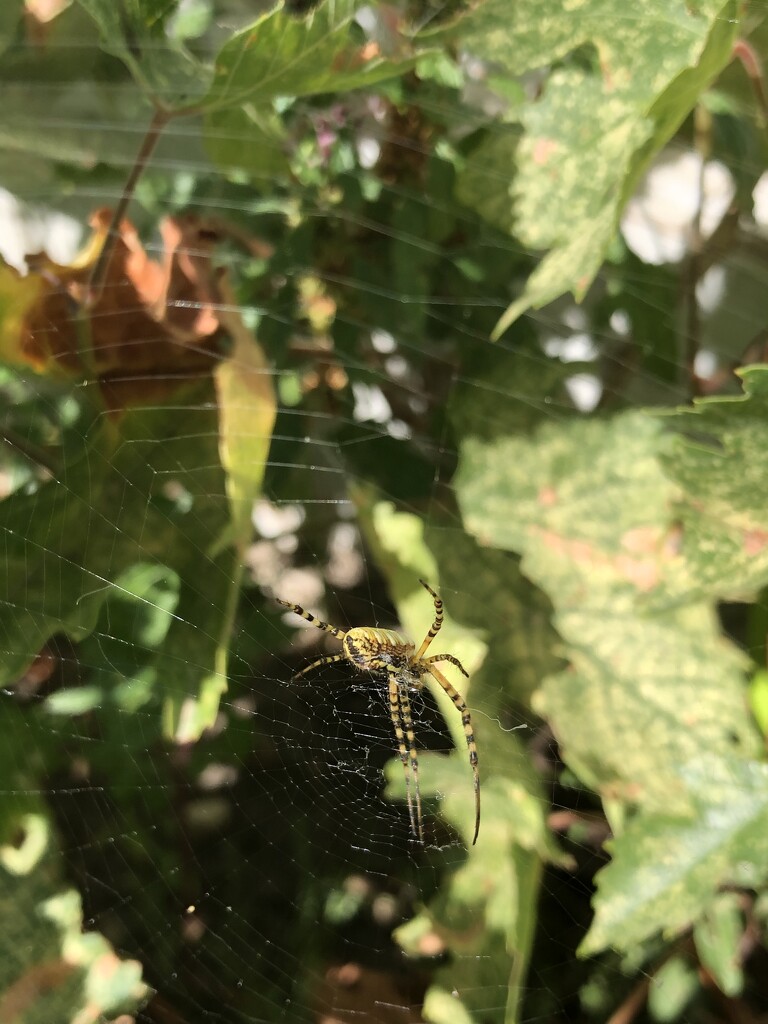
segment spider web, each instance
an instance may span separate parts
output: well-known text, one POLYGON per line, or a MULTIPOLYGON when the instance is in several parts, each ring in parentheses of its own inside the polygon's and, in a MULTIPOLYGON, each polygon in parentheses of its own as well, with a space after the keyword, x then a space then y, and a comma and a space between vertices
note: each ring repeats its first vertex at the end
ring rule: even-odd
MULTIPOLYGON (((437 927, 398 941, 393 933, 444 894, 466 867, 473 812, 472 778, 457 712, 431 685, 412 698, 428 838, 424 849, 412 837, 383 680, 337 663, 292 682, 293 673, 338 644, 277 606, 272 595, 295 601, 333 625, 404 628, 418 644, 432 621, 433 606, 416 581, 421 575, 441 591, 448 619, 432 650, 454 653, 483 678, 482 689, 447 671, 474 713, 481 772, 503 742, 520 773, 519 798, 531 796, 571 860, 552 855, 544 871, 531 971, 521 989, 524 1020, 598 1017, 633 985, 631 972, 611 953, 589 971, 575 960, 607 828, 596 797, 563 765, 553 736, 530 702, 542 679, 563 665, 557 650, 538 646, 550 631, 548 603, 507 553, 489 554, 465 533, 454 479, 466 431, 486 438, 537 424, 560 424, 618 403, 671 405, 684 398, 686 358, 662 346, 639 368, 628 349, 626 316, 608 308, 609 268, 581 308, 567 297, 526 315, 516 341, 489 341, 490 330, 509 304, 508 278, 525 273, 534 255, 509 235, 459 214, 451 239, 473 232, 473 249, 441 291, 425 258, 428 219, 449 216, 446 199, 383 178, 382 198, 365 207, 366 168, 344 164, 381 112, 352 99, 348 108, 299 103, 295 119, 316 142, 302 185, 317 188, 302 231, 286 232, 287 205, 210 163, 188 123, 171 123, 130 211, 152 257, 168 254, 156 230, 161 214, 191 212, 229 224, 258 244, 246 253, 234 232, 221 241, 222 260, 238 282, 266 279, 237 310, 270 356, 278 411, 261 495, 255 503, 228 668, 228 687, 212 724, 196 742, 167 742, 162 703, 174 686, 168 662, 151 661, 171 620, 189 624, 188 647, 173 651, 179 671, 199 668, 193 632, 210 628, 175 604, 174 581, 151 530, 192 516, 194 598, 200 607, 222 613, 231 566, 215 547, 228 493, 216 465, 219 426, 208 396, 152 404, 153 435, 123 440, 114 462, 125 489, 110 491, 111 539, 140 536, 150 552, 136 578, 93 578, 93 592, 108 590, 92 630, 73 637, 58 631, 43 647, 9 653, 33 664, 3 697, 18 715, 6 799, 16 814, 47 808, 56 838, 58 878, 81 894, 85 931, 104 934, 121 958, 137 960, 154 995, 135 1015, 139 1021, 418 1021, 430 978, 449 962, 457 980, 449 995, 484 1021, 504 1020, 510 991, 491 970, 491 955, 462 952, 461 938, 484 924, 468 898, 464 917, 451 905, 454 948, 437 927), (397 214, 372 232, 391 243, 390 287, 367 261, 338 270, 325 244, 366 244, 381 209, 397 214), (126 475, 136 457, 149 471, 148 491, 126 475), (345 174, 360 187, 332 196, 335 179, 345 174), (328 220, 337 232, 329 241, 312 221, 328 220), (511 602, 499 591, 501 578, 510 580, 511 602)), ((108 86, 114 122, 82 92, 58 109, 51 101, 58 86, 36 82, 22 144, 5 154, 5 259, 40 248, 67 264, 87 213, 115 202, 148 120, 136 89, 127 79, 108 86), (45 133, 73 144, 56 159, 45 133)), ((621 287, 635 324, 646 315, 662 333, 678 331, 677 261, 690 251, 691 221, 705 234, 724 219, 739 168, 707 165, 683 143, 664 152, 654 170, 686 197, 703 182, 706 198, 679 219, 659 211, 659 184, 650 177, 625 216, 621 287)), ((87 443, 98 426, 80 419, 80 396, 30 374, 8 373, 3 385, 14 414, 5 480, 12 496, 40 487, 16 443, 74 434, 84 442, 76 474, 94 479, 82 549, 102 542, 103 501, 95 495, 107 457, 87 443)), ((759 332, 761 276, 753 264, 718 266, 701 280, 698 372, 713 380, 759 332), (743 318, 723 342, 722 319, 743 318)), ((379 160, 423 161, 433 145, 403 118, 387 124, 377 141, 379 160)), ((52 55, 99 52, 80 15, 48 44, 52 55)), ((427 105, 435 121, 450 125, 468 115, 438 90, 427 105)), ((72 495, 80 483, 52 473, 44 485, 72 495)), ((495 842, 493 810, 481 825, 478 846, 495 842)), ((16 592, 8 617, 34 610, 34 601, 16 592)), ((235 2, 222 6, 222 23, 249 15, 235 2)), ((435 262, 455 271, 453 243, 446 243, 435 262)), ((513 895, 501 888, 495 898, 499 915, 513 895)), ((130 380, 139 389, 155 377, 139 371, 130 380)), ((230 132, 235 147, 248 144, 244 129, 230 132)), ((493 177, 499 168, 479 160, 478 169, 493 177)))

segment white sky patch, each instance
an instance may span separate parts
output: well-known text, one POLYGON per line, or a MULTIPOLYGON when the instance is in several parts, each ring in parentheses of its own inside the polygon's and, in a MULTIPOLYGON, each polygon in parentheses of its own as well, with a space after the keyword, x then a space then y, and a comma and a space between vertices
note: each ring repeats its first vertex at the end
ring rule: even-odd
POLYGON ((252 513, 252 522, 259 534, 266 539, 272 539, 282 535, 294 533, 304 521, 305 515, 303 507, 297 504, 290 504, 277 506, 264 499, 260 499, 255 503, 252 513))
POLYGON ((615 333, 621 337, 625 337, 629 335, 631 328, 631 321, 625 310, 615 310, 611 315, 609 322, 610 326, 615 333))
POLYGON ((380 329, 374 329, 371 333, 371 341, 373 346, 376 351, 382 354, 388 354, 393 352, 396 347, 396 342, 394 337, 390 332, 380 329))
POLYGON ((574 332, 583 332, 587 324, 587 318, 584 308, 574 303, 566 307, 562 314, 563 322, 574 332))
POLYGON ((542 347, 547 355, 554 358, 559 358, 564 362, 591 361, 598 357, 598 351, 591 336, 585 333, 579 333, 565 337, 553 336, 542 341, 542 347))
POLYGON ((710 313, 717 309, 723 301, 726 292, 727 276, 725 267, 721 265, 715 265, 708 269, 701 279, 696 284, 696 296, 703 313, 710 313))
POLYGON ((352 387, 355 403, 353 415, 358 422, 369 421, 380 423, 384 423, 392 419, 392 410, 385 396, 378 386, 366 384, 362 382, 353 382, 352 387))
POLYGON ((358 545, 358 530, 354 524, 346 522, 334 525, 329 534, 328 543, 329 560, 326 569, 326 578, 331 586, 347 589, 360 583, 365 574, 365 565, 358 545))
POLYGON ((392 419, 387 425, 387 432, 394 438, 402 440, 409 439, 412 435, 412 431, 410 427, 405 421, 398 419, 392 419))
POLYGON ((735 193, 733 178, 727 168, 718 161, 709 161, 701 174, 701 156, 693 151, 680 151, 672 149, 663 154, 646 175, 636 193, 627 205, 621 221, 621 229, 628 247, 644 261, 655 265, 680 261, 687 253, 693 236, 694 222, 701 199, 701 230, 705 239, 713 232, 730 206, 735 193))
POLYGON ((753 215, 756 222, 761 229, 768 230, 768 171, 761 175, 752 193, 753 201, 753 215))
POLYGON ((602 384, 596 376, 589 374, 577 374, 566 381, 566 388, 576 407, 583 412, 589 412, 595 409, 602 394, 602 384))
POLYGON ((698 377, 706 379, 711 377, 716 371, 718 367, 718 360, 716 356, 712 351, 705 349, 699 349, 694 358, 694 371, 698 377))
POLYGON ((30 208, 19 202, 13 194, 0 187, 0 253, 6 262, 22 273, 26 271, 25 254, 45 251, 53 261, 62 264, 70 263, 78 251, 82 234, 81 225, 74 219, 65 214, 53 211, 30 208))
POLYGON ((380 142, 371 136, 363 136, 358 139, 356 144, 358 160, 362 168, 369 169, 375 166, 379 158, 381 151, 380 142))
POLYGON ((403 357, 396 355, 387 359, 385 363, 385 368, 388 374, 394 378, 400 378, 406 375, 408 369, 408 365, 406 361, 403 357))
POLYGON ((275 539, 275 545, 278 551, 282 554, 287 555, 295 553, 298 548, 298 537, 294 534, 285 534, 275 539))

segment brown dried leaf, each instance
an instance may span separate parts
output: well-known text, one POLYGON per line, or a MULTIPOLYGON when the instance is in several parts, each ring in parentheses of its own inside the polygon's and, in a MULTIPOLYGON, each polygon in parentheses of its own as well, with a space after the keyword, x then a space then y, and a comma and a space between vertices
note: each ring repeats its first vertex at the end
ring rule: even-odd
POLYGON ((114 411, 169 396, 191 379, 210 374, 218 358, 216 339, 220 326, 215 304, 216 274, 210 258, 218 235, 196 216, 165 218, 160 227, 164 247, 160 262, 149 257, 132 225, 124 220, 114 244, 100 293, 87 308, 92 270, 106 241, 111 216, 106 209, 92 215, 93 236, 71 266, 56 265, 44 254, 27 257, 31 274, 23 280, 28 302, 21 321, 16 357, 39 372, 97 378, 105 405, 114 411))

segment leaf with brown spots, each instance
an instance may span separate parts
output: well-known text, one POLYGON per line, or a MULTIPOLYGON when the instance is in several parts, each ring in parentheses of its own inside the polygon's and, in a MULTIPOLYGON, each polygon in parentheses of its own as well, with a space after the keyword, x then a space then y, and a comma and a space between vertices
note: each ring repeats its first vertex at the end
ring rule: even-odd
MULTIPOLYGON (((509 70, 510 77, 549 66, 538 93, 512 110, 508 119, 521 122, 523 129, 514 163, 469 202, 482 213, 501 207, 512 213, 512 232, 524 246, 547 253, 528 281, 523 295, 508 308, 495 329, 498 335, 530 307, 539 308, 568 290, 581 298, 595 276, 614 237, 623 205, 652 157, 667 143, 709 84, 729 62, 739 27, 739 9, 734 0, 702 0, 694 5, 683 0, 637 0, 629 14, 626 6, 613 0, 585 0, 565 6, 558 0, 486 0, 459 24, 462 48, 509 70)), ((496 135, 496 150, 500 153, 508 148, 503 136, 496 135)), ((497 162, 488 150, 484 151, 483 162, 497 162)))
POLYGON ((523 554, 522 570, 547 593, 555 608, 554 624, 564 641, 569 670, 545 679, 535 701, 535 708, 551 721, 568 762, 581 778, 603 795, 668 810, 687 798, 680 784, 678 766, 704 749, 725 755, 755 753, 757 742, 745 708, 742 655, 721 637, 713 604, 703 600, 698 558, 668 541, 678 525, 677 490, 663 473, 662 458, 671 446, 658 420, 644 413, 629 413, 612 420, 545 425, 533 440, 504 437, 488 442, 469 437, 464 440, 456 487, 467 526, 486 543, 523 554))

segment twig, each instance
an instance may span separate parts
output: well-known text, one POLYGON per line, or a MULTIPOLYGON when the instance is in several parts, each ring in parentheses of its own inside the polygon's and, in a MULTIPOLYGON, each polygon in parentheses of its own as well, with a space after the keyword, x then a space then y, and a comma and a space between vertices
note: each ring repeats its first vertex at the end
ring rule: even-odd
POLYGON ((172 115, 167 111, 157 109, 154 115, 124 186, 120 199, 116 206, 110 222, 104 244, 90 276, 87 301, 91 307, 100 296, 109 267, 119 229, 140 177, 147 165, 161 134, 172 115))
POLYGON ((630 1024, 646 1003, 648 993, 652 979, 652 975, 644 975, 633 988, 625 999, 609 1018, 607 1024, 630 1024))
POLYGON ((734 57, 739 60, 749 79, 756 100, 762 123, 764 129, 768 129, 768 97, 766 93, 762 66, 758 55, 749 42, 740 38, 734 45, 732 52, 734 57))
POLYGON ((608 1019, 607 1024, 629 1024, 642 1009, 646 1003, 651 983, 662 968, 675 956, 690 954, 693 950, 693 943, 690 934, 682 937, 667 948, 661 955, 657 961, 644 975, 632 989, 624 1000, 608 1019))

